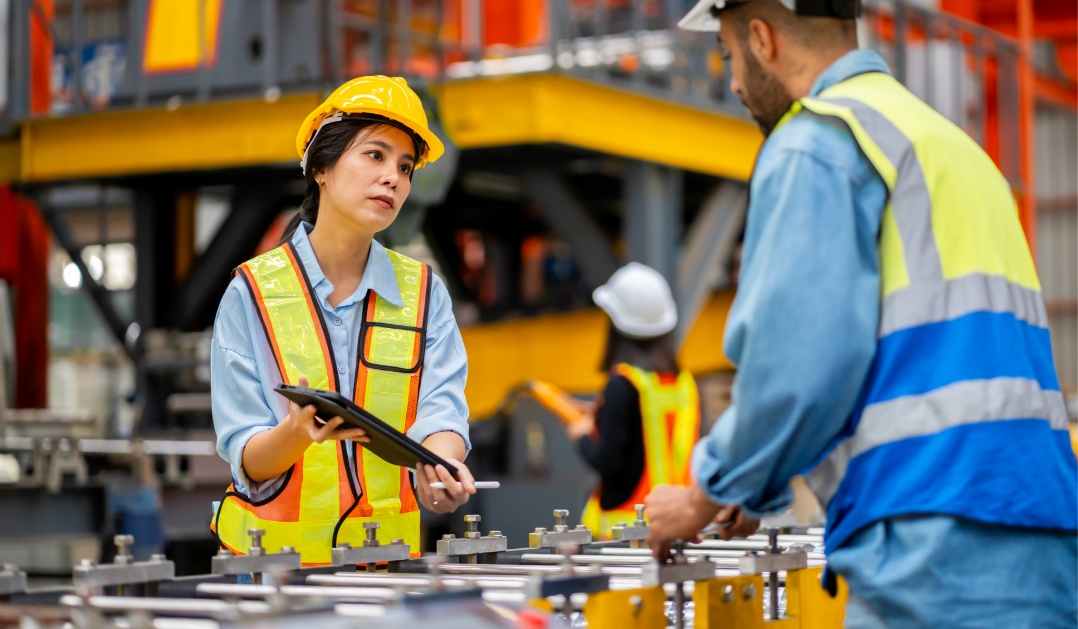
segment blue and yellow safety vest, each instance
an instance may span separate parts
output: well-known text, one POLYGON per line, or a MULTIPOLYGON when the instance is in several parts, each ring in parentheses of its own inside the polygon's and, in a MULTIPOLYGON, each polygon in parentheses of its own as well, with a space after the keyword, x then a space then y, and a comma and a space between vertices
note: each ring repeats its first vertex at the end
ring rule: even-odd
POLYGON ((877 350, 870 371, 845 430, 808 475, 809 484, 827 509, 826 546, 834 550, 860 529, 881 519, 914 514, 942 514, 1013 527, 1067 531, 1078 530, 1078 468, 1069 440, 1066 409, 1054 369, 1045 309, 1036 271, 1020 225, 1011 188, 983 150, 962 131, 885 74, 867 72, 796 103, 781 124, 794 115, 811 116, 849 131, 880 175, 890 194, 882 218, 878 242, 881 289, 877 350))
MULTIPOLYGON (((289 545, 300 553, 304 565, 330 564, 331 549, 346 541, 359 547, 365 538, 364 521, 379 521, 378 538, 383 544, 402 538, 418 557, 420 516, 409 472, 358 446, 349 458, 343 442, 331 441, 310 445, 272 496, 256 502, 229 487, 211 525, 222 546, 239 555, 249 546, 248 529, 265 529, 262 545, 271 553, 289 545)), ((431 283, 431 267, 388 250, 404 305, 398 307, 370 291, 363 304, 363 317, 358 350, 354 402, 404 433, 416 420, 431 283)), ((269 344, 285 383, 294 384, 304 375, 312 388, 340 390, 332 349, 315 293, 291 242, 242 264, 236 271, 250 288, 269 344)))

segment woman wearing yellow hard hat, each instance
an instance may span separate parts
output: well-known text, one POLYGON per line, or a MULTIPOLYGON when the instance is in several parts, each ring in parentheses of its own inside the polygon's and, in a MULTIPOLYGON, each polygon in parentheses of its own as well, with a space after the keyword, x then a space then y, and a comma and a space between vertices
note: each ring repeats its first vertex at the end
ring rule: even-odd
POLYGON ((582 520, 600 539, 610 539, 612 527, 620 523, 633 523, 638 517, 634 508, 659 484, 688 485, 691 480, 689 462, 692 450, 699 437, 700 403, 697 386, 690 372, 679 369, 673 335, 679 317, 669 284, 657 270, 633 261, 615 272, 606 284, 594 290, 593 299, 611 320, 602 368, 611 375, 593 410, 566 427, 586 462, 598 473, 601 481, 584 509, 582 520))
POLYGON ((211 358, 212 407, 219 453, 232 465, 233 481, 212 523, 222 547, 239 554, 248 549, 249 529, 265 530, 261 545, 271 553, 288 546, 300 553, 304 565, 329 564, 332 549, 345 542, 362 547, 367 525, 378 523, 377 537, 384 543, 403 539, 419 555, 419 504, 434 512, 450 512, 464 504, 475 490, 473 478, 461 461, 468 451, 468 410, 463 391, 467 372, 467 359, 446 287, 428 266, 382 247, 373 237, 393 222, 410 192, 412 171, 440 158, 444 146, 429 129, 421 100, 401 77, 370 76, 355 79, 339 87, 301 124, 296 144, 306 182, 306 195, 280 246, 239 266, 222 301, 215 322, 211 358), (369 439, 360 428, 342 428, 340 417, 323 424, 314 415, 314 408, 288 403, 273 390, 281 382, 335 390, 458 467, 459 484, 444 467, 416 466, 414 490, 411 471, 388 463, 361 447, 369 439), (444 482, 446 489, 430 488, 434 481, 444 482))

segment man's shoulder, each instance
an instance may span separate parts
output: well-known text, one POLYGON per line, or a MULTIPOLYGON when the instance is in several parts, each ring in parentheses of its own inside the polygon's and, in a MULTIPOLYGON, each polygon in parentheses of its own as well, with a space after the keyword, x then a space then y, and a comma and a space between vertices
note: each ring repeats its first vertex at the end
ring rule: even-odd
POLYGON ((763 146, 758 167, 764 167, 765 173, 767 164, 778 166, 794 155, 806 156, 811 159, 798 161, 807 165, 815 164, 821 167, 841 168, 854 177, 866 172, 870 165, 849 130, 835 124, 807 116, 799 115, 793 117, 769 137, 763 146))

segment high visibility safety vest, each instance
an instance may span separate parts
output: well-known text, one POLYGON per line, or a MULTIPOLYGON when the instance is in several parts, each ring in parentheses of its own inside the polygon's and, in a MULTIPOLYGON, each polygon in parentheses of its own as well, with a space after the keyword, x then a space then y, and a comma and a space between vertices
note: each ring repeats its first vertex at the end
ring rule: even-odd
POLYGON ((617 364, 613 371, 629 380, 639 393, 645 453, 645 468, 632 495, 622 504, 611 510, 601 510, 599 499, 601 487, 590 497, 581 520, 599 539, 610 539, 612 527, 622 523, 631 524, 636 518, 634 505, 642 503, 653 487, 662 484, 688 486, 692 482, 690 466, 693 448, 699 438, 700 422, 699 394, 695 381, 688 371, 673 375, 646 371, 626 364, 617 364))
POLYGON ((808 483, 827 510, 826 547, 835 550, 863 527, 886 518, 918 514, 948 515, 993 524, 1043 530, 1075 531, 1078 527, 1078 467, 1070 446, 1065 405, 1053 365, 1047 317, 1039 283, 1009 185, 987 155, 970 137, 884 73, 865 73, 836 84, 817 97, 796 102, 780 125, 795 115, 810 116, 848 130, 889 189, 878 238, 881 289, 877 349, 870 371, 843 433, 808 474, 808 483))
MULTIPOLYGON (((378 521, 378 538, 383 544, 399 538, 411 546, 412 556, 419 556, 419 510, 408 470, 388 463, 364 448, 356 447, 353 457, 346 454, 345 442, 331 441, 310 445, 288 473, 281 487, 270 497, 254 502, 230 486, 211 525, 223 547, 242 555, 249 546, 249 528, 265 529, 262 544, 270 553, 288 545, 301 554, 303 565, 330 564, 330 549, 345 541, 360 546, 365 538, 363 522, 378 521)), ((388 250, 404 305, 397 307, 370 291, 364 299, 353 401, 395 428, 405 433, 416 419, 431 283, 431 267, 388 250)), ((312 388, 340 390, 332 347, 314 291, 291 242, 242 264, 237 270, 252 292, 267 339, 285 383, 294 384, 304 375, 312 388)))

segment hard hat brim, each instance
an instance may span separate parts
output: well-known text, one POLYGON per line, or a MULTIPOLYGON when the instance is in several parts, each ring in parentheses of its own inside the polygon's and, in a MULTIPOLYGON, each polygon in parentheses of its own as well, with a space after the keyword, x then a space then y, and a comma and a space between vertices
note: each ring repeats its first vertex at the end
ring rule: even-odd
POLYGON ((720 20, 711 14, 712 7, 722 9, 726 4, 725 0, 698 0, 689 12, 678 22, 677 26, 684 30, 700 32, 718 32, 720 29, 720 20))

